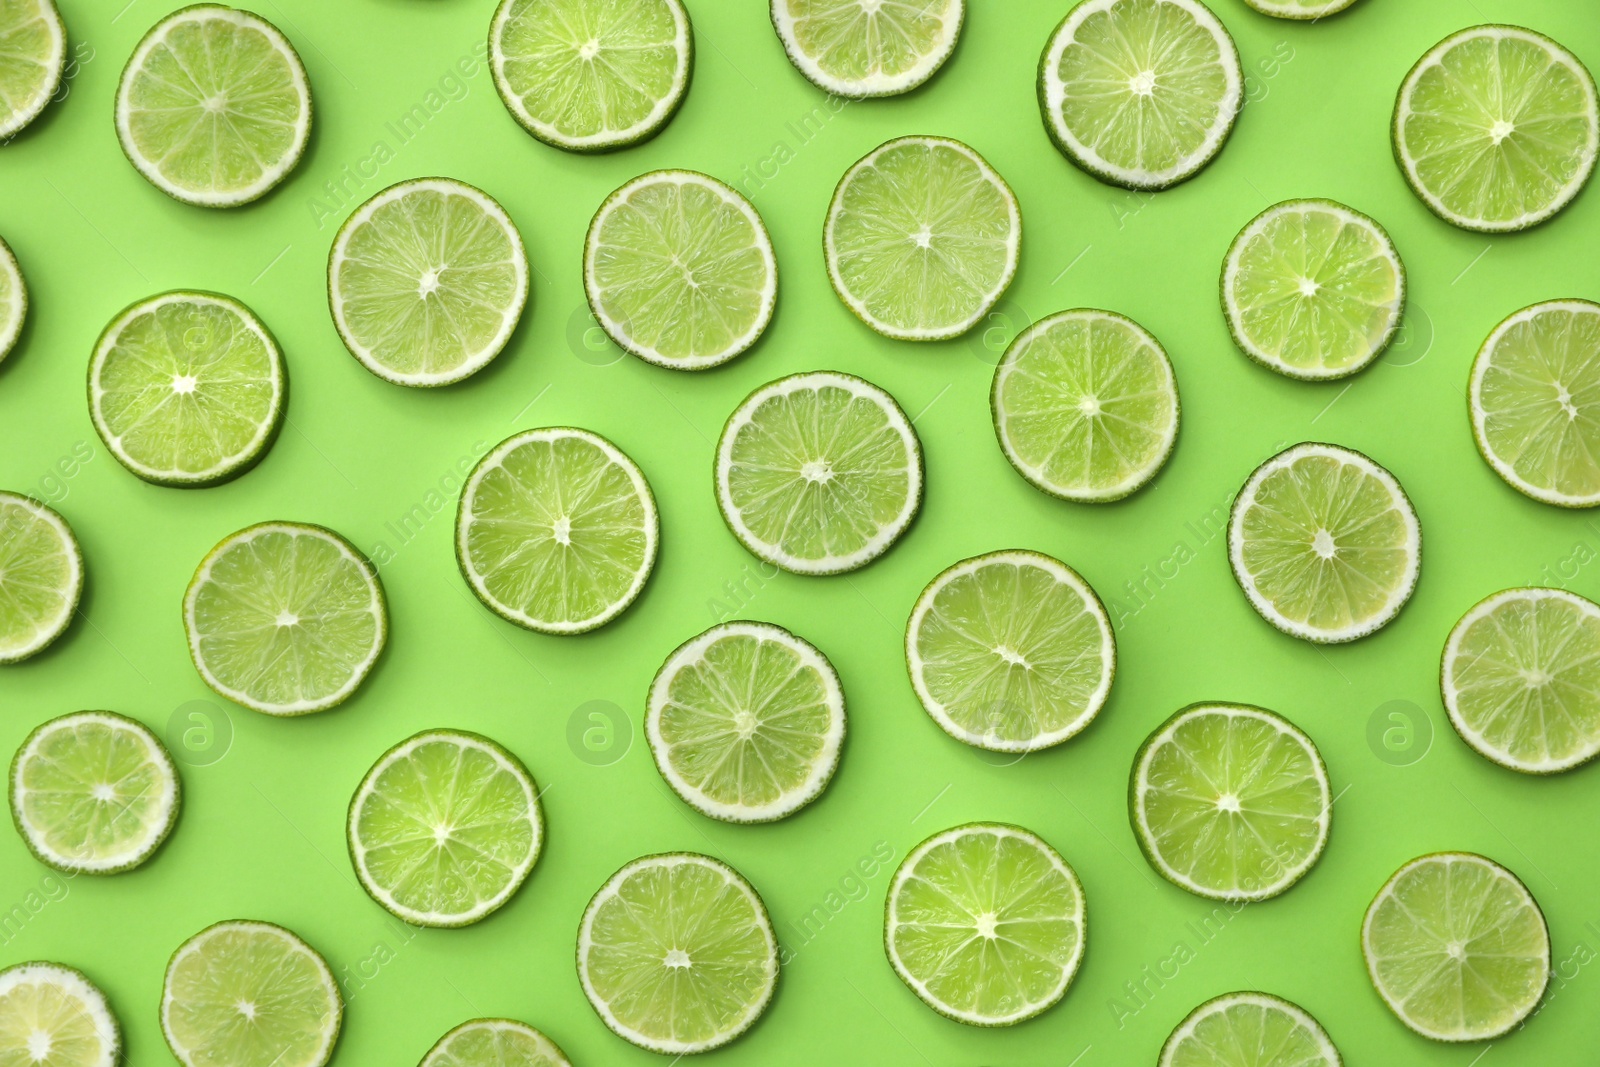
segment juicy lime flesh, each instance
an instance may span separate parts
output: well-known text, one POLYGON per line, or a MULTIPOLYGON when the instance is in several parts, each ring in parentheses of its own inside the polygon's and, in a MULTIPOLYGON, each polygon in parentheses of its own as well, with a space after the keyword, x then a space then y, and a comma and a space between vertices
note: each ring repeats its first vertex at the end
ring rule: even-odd
POLYGON ((0 360, 5 357, 20 327, 20 320, 25 312, 25 293, 22 281, 13 261, 6 249, 0 248, 0 360))
POLYGON ((833 721, 828 683, 820 671, 782 641, 745 634, 728 634, 711 643, 697 660, 686 664, 671 677, 658 725, 667 747, 666 759, 686 783, 720 805, 765 807, 807 784, 826 748, 833 721))
POLYGON ((195 593, 192 612, 199 654, 207 671, 223 685, 266 705, 283 706, 328 698, 344 689, 369 666, 374 649, 383 639, 382 608, 375 604, 372 580, 363 566, 321 536, 271 529, 228 546, 211 563, 209 576, 195 593))
POLYGON ((448 916, 469 914, 505 893, 523 874, 539 842, 538 818, 525 781, 484 749, 442 738, 423 741, 383 767, 360 806, 353 830, 368 876, 401 907, 412 912, 448 916))
POLYGON ((961 729, 991 742, 1023 743, 1070 727, 1094 709, 1092 703, 1104 684, 1107 669, 1102 618, 1075 589, 1044 568, 1027 562, 993 561, 952 579, 940 588, 915 635, 915 653, 920 657, 922 681, 928 692, 961 729))
POLYGON ((95 1017, 80 998, 58 983, 41 981, 20 981, 0 997, 0 1063, 10 1067, 97 1067, 110 1062, 110 1054, 95 1017), (47 1051, 42 1058, 37 1053, 42 1037, 47 1040, 47 1051))
POLYGON ((1321 631, 1339 631, 1364 625, 1384 614, 1407 579, 1411 559, 1408 524, 1385 483, 1354 464, 1329 456, 1308 454, 1269 474, 1257 486, 1255 498, 1242 515, 1242 562, 1259 592, 1283 617, 1321 631))
POLYGON ((54 29, 55 20, 46 0, 5 0, 0 6, 0 130, 8 129, 23 116, 35 111, 39 105, 39 97, 51 89, 59 74, 59 47, 54 29))
POLYGON ((312 1067, 323 1062, 329 1029, 337 1026, 339 1003, 320 965, 305 948, 276 933, 246 926, 217 929, 198 935, 205 940, 197 949, 180 953, 168 975, 164 1023, 178 1046, 188 1051, 191 1063, 236 1067, 312 1067))
POLYGON ((43 635, 58 631, 75 604, 77 592, 77 570, 72 547, 64 542, 57 528, 23 504, 0 498, 0 660, 18 655, 34 646, 43 635))
POLYGON ((515 447, 483 475, 473 491, 466 561, 495 601, 529 617, 551 623, 577 623, 602 615, 626 595, 641 571, 651 566, 650 514, 627 470, 595 443, 579 437, 567 436, 549 440, 530 440, 515 447))
POLYGON ((1006 283, 1013 266, 1016 235, 1009 196, 979 162, 951 145, 913 141, 891 146, 847 177, 838 209, 830 218, 837 284, 874 320, 898 331, 937 332, 958 327, 979 315, 1006 283))
POLYGON ((589 984, 621 1025, 655 1042, 693 1044, 715 1040, 740 1023, 766 998, 775 974, 764 917, 748 895, 730 883, 721 871, 693 862, 669 865, 647 865, 636 870, 594 912, 584 964, 589 984))
POLYGON ((1483 444, 1522 481, 1537 490, 1582 499, 1600 498, 1600 308, 1547 308, 1509 326, 1500 336, 1489 356, 1476 396, 1483 413, 1483 444))
POLYGON ((1542 915, 1523 887, 1507 874, 1475 861, 1436 859, 1409 869, 1369 913, 1365 942, 1376 982, 1407 1020, 1432 1033, 1489 1036, 1514 1023, 1536 1005, 1548 978, 1549 941, 1542 915))
POLYGON ((424 1060, 423 1067, 571 1067, 549 1041, 536 1032, 522 1026, 479 1023, 465 1026, 454 1032, 424 1060))
POLYGON ((717 191, 701 184, 667 179, 639 186, 605 214, 591 266, 601 312, 637 344, 670 361, 715 358, 743 346, 768 312, 773 273, 763 236, 742 210, 717 191))
POLYGON ((1215 894, 1252 895, 1279 885, 1308 863, 1323 843, 1328 797, 1314 757, 1301 740, 1257 716, 1216 711, 1188 717, 1153 747, 1143 765, 1137 807, 1151 847, 1165 865, 1196 886, 1215 894))
POLYGON ((1287 210, 1274 216, 1237 251, 1236 270, 1229 279, 1229 314, 1237 330, 1257 351, 1294 369, 1315 373, 1346 370, 1364 364, 1392 333, 1404 284, 1385 240, 1369 223, 1314 206, 1287 210))
POLYGON ((917 457, 880 402, 839 385, 823 384, 768 396, 751 411, 749 423, 738 430, 729 451, 728 493, 744 527, 758 540, 786 556, 808 561, 850 556, 868 547, 889 527, 901 519, 915 487, 917 457))
POLYGON ((1592 166, 1595 137, 1594 101, 1585 77, 1566 63, 1555 61, 1546 44, 1521 37, 1488 33, 1471 36, 1450 47, 1418 76, 1398 131, 1400 151, 1411 163, 1415 180, 1451 214, 1483 223, 1508 225, 1549 211, 1570 193, 1569 186, 1592 166))
POLYGON ((417 188, 383 204, 349 233, 333 281, 341 297, 343 321, 353 340, 378 363, 398 375, 447 375, 499 344, 509 319, 519 313, 526 293, 522 251, 500 220, 473 197, 436 188, 417 188))
POLYGON ((1311 1030, 1293 1013, 1278 1005, 1251 999, 1237 1001, 1209 1012, 1195 1022, 1192 1030, 1165 1054, 1161 1067, 1335 1067, 1338 1062, 1321 1035, 1311 1030))
POLYGON ((1170 447, 1178 406, 1165 356, 1142 331, 1115 317, 1074 317, 1062 319, 1035 334, 1008 359, 996 400, 1004 416, 1004 433, 1019 462, 1045 484, 1062 490, 1090 494, 1112 492, 1148 474, 1170 447))
POLYGON ((107 431, 129 457, 149 471, 178 478, 204 476, 240 462, 259 445, 264 428, 275 420, 282 397, 277 354, 236 308, 215 301, 181 299, 162 302, 136 314, 121 326, 94 379, 97 408, 107 431))
POLYGON ((1222 115, 1231 91, 1226 64, 1232 63, 1213 34, 1178 4, 1159 0, 1123 0, 1084 18, 1060 56, 1055 72, 1065 89, 1057 117, 1074 136, 1106 164, 1119 170, 1159 173, 1182 167, 1202 151, 1222 115))
POLYGON ((955 1013, 982 1018, 1007 1018, 1050 1001, 1059 991, 1064 975, 1075 969, 1083 939, 1083 899, 1077 884, 1057 867, 1040 845, 1019 836, 978 831, 958 836, 936 845, 917 859, 909 877, 893 889, 893 923, 890 930, 890 952, 936 1001, 955 1013))
POLYGON ((879 78, 897 78, 914 70, 943 45, 949 13, 957 0, 911 0, 905 3, 875 5, 853 0, 784 0, 794 24, 792 32, 799 49, 829 77, 849 84, 879 78))
POLYGON ((168 182, 183 190, 199 194, 226 194, 255 185, 300 151, 307 106, 294 63, 261 28, 226 12, 201 18, 183 19, 168 28, 132 77, 127 92, 127 122, 134 150, 168 182))
POLYGON ((602 4, 586 0, 513 0, 499 39, 505 81, 529 115, 565 139, 585 139, 634 128, 647 121, 661 102, 675 91, 681 59, 677 45, 679 30, 673 6, 665 0, 611 0, 602 4))
POLYGON ((170 771, 157 761, 147 740, 130 728, 87 718, 48 731, 20 768, 19 780, 24 791, 19 810, 23 820, 49 853, 73 861, 92 863, 137 858, 164 829, 172 804, 170 771))
POLYGON ((1448 670, 1457 715, 1487 746, 1521 764, 1566 766, 1600 750, 1600 618, 1564 597, 1508 597, 1484 615, 1466 625, 1448 670))

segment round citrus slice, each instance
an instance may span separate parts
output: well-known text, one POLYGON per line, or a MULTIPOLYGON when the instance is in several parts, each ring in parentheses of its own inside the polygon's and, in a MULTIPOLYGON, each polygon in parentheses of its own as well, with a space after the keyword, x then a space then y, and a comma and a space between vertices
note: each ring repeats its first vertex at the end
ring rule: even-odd
POLYGON ((442 1037, 422 1060, 420 1067, 571 1067, 569 1060, 556 1044, 539 1031, 521 1022, 505 1019, 476 1019, 457 1026, 442 1037))
POLYGON ((1116 648, 1110 619, 1095 592, 1075 571, 1049 556, 1023 549, 991 553, 959 562, 938 575, 919 596, 906 629, 906 655, 912 685, 926 712, 951 736, 970 745, 999 752, 1031 752, 1060 743, 1079 733, 1095 718, 1107 700, 1115 672, 1116 648))
POLYGON ((751 1027, 767 1007, 775 990, 779 964, 777 943, 766 908, 757 892, 737 871, 715 859, 691 852, 642 857, 621 868, 593 897, 583 915, 578 935, 577 964, 582 988, 597 1014, 611 1030, 635 1045, 661 1054, 684 1055, 708 1051, 728 1044, 751 1027))
POLYGON ((1198 1006, 1171 1034, 1161 1052, 1157 1067, 1341 1067, 1342 1059, 1325 1030, 1308 1012, 1287 1000, 1260 992, 1237 992, 1219 996, 1198 1006))
POLYGON ((601 327, 619 346, 650 363, 669 368, 697 370, 719 365, 746 351, 761 336, 772 318, 777 292, 777 265, 770 239, 757 210, 736 190, 704 174, 680 170, 653 172, 632 180, 606 199, 589 228, 584 251, 584 282, 588 303, 601 327))
POLYGON ((1028 830, 1006 824, 972 823, 935 834, 910 851, 890 881, 885 908, 885 951, 894 970, 919 998, 945 1017, 974 1026, 1008 1026, 1040 1014, 1061 1000, 1081 964, 1085 947, 1086 920, 1084 894, 1075 872, 1049 844, 1028 830))
POLYGON ((75 614, 83 586, 84 566, 79 543, 65 520, 51 508, 28 497, 0 490, 0 664, 16 663, 37 654, 63 634, 75 614))
POLYGON ((1281 716, 1261 708, 1238 704, 1200 703, 1181 710, 1150 735, 1136 756, 1130 784, 1130 814, 1134 832, 1147 859, 1164 878, 1197 895, 1230 902, 1258 902, 1285 892, 1309 871, 1323 853, 1331 825, 1331 796, 1326 767, 1312 740, 1281 716))
POLYGON ((102 992, 78 971, 52 962, 27 962, 0 970, 0 1062, 18 1067, 117 1067, 122 1061, 122 1040, 119 1026, 102 992))
POLYGON ((1485 25, 1462 30, 1441 41, 1418 61, 1400 87, 1391 128, 1394 154, 1409 185, 1426 206, 1444 220, 1465 229, 1492 233, 1522 230, 1554 216, 1578 194, 1592 173, 1600 146, 1600 112, 1594 80, 1579 59, 1556 42, 1540 34, 1515 26, 1485 25))
POLYGON ((479 371, 500 353, 520 319, 529 292, 528 263, 522 239, 508 215, 494 199, 473 186, 446 177, 408 180, 382 191, 358 208, 341 228, 331 248, 328 271, 329 299, 333 320, 348 350, 372 373, 396 384, 427 387, 455 383, 479 371))
POLYGON ((1111 312, 1081 309, 1051 315, 1023 331, 1011 344, 997 368, 991 392, 991 412, 1002 452, 1021 475, 1042 491, 1070 501, 1099 502, 1123 499, 1153 479, 1173 451, 1179 424, 1179 400, 1172 365, 1157 340, 1135 322, 1111 312))
POLYGON ((479 599, 499 616, 528 629, 553 634, 573 634, 595 629, 619 615, 639 595, 653 567, 659 539, 659 522, 654 498, 642 472, 625 453, 597 434, 570 427, 522 431, 499 444, 478 463, 464 485, 457 517, 456 554, 461 571, 479 599))
POLYGON ((283 181, 298 163, 308 142, 312 118, 310 86, 298 53, 280 31, 258 15, 218 4, 202 3, 180 9, 159 22, 137 46, 122 75, 116 95, 116 129, 125 154, 144 177, 162 191, 183 202, 207 207, 231 207, 255 200, 283 181))
POLYGON ((891 3, 864 3, 859 0, 771 0, 771 19, 791 62, 811 83, 836 96, 851 98, 883 97, 908 92, 926 82, 950 56, 959 37, 965 13, 965 0, 913 0, 891 3))
POLYGON ((1357 0, 1243 0, 1249 7, 1263 14, 1290 20, 1313 21, 1341 12, 1354 4, 1357 0))
POLYGON ((874 331, 897 340, 932 341, 958 337, 980 322, 1009 287, 1017 269, 1021 239, 1021 216, 1017 200, 1003 179, 977 152, 961 142, 938 137, 902 137, 885 143, 855 164, 843 177, 834 194, 824 227, 824 252, 832 285, 842 301, 874 331))
POLYGON ((376 569, 350 542, 324 527, 290 522, 271 522, 254 525, 225 538, 200 564, 184 598, 184 619, 192 658, 203 680, 225 698, 269 715, 290 716, 325 710, 339 704, 356 690, 372 669, 387 640, 387 611, 376 569))
POLYGON ((64 24, 53 0, 11 0, 0 8, 0 141, 9 140, 36 119, 59 90, 66 66, 66 33, 64 24))
POLYGON ((1547 987, 1551 969, 1550 939, 1544 916, 1528 889, 1511 871, 1481 856, 1468 853, 1437 853, 1408 862, 1389 879, 1367 910, 1362 929, 1362 946, 1370 978, 1385 1003, 1405 1025, 1425 1037, 1448 1042, 1485 1041, 1512 1031, 1535 1010, 1547 987))
POLYGON ((15 345, 22 331, 28 308, 28 290, 11 248, 0 239, 0 361, 4 360, 15 345))
POLYGON ((1199 0, 1084 0, 1070 11, 1048 41, 1038 68, 1038 97, 1047 131, 1058 148, 1072 162, 1101 181, 1135 189, 1160 190, 1182 182, 1199 172, 1222 150, 1243 104, 1243 81, 1237 49, 1222 22, 1199 0))
POLYGON ((1305 443, 1287 449, 1260 466, 1237 495, 1229 522, 1229 557, 1235 576, 1254 608, 1270 623, 1287 634, 1318 643, 1346 643, 1376 631, 1395 617, 1413 592, 1420 568, 1421 536, 1416 514, 1400 485, 1389 472, 1359 452, 1328 444, 1305 443))
POLYGON ((501 0, 489 33, 489 57, 497 90, 510 113, 531 135, 557 148, 578 152, 608 151, 642 142, 662 130, 680 105, 687 90, 693 65, 693 37, 689 16, 680 0, 501 0))

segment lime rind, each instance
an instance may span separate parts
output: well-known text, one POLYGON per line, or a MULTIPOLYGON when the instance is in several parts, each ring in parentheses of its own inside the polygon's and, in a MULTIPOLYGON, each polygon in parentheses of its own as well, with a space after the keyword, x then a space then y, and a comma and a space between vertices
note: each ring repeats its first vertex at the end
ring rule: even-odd
POLYGON ((420 1067, 572 1067, 565 1054, 555 1042, 535 1028, 512 1019, 480 1018, 460 1024, 441 1037, 421 1061, 420 1067), (483 1056, 494 1057, 491 1062, 483 1056))
MULTIPOLYGON (((78 1050, 86 1038, 97 1042, 99 1055, 92 1058, 73 1058, 70 1067, 118 1067, 122 1062, 122 1037, 121 1028, 102 991, 78 970, 54 962, 32 961, 15 964, 0 971, 0 1031, 13 1032, 4 1017, 5 1001, 25 987, 37 986, 52 988, 58 997, 69 1001, 88 1018, 90 1034, 74 1033, 71 1049, 78 1050)), ((25 1045, 19 1048, 0 1048, 0 1055, 17 1064, 40 1063, 30 1047, 25 1045)), ((58 1002, 47 1006, 51 1022, 57 1025, 75 1021, 65 1015, 70 1009, 58 1002)), ((49 1064, 65 1063, 52 1058, 49 1064)))
MULTIPOLYGON (((56 540, 60 558, 65 564, 65 589, 60 591, 58 609, 52 614, 35 622, 31 639, 0 645, 0 665, 17 663, 36 655, 57 640, 67 629, 77 611, 84 584, 84 560, 76 537, 64 517, 46 505, 23 495, 0 490, 0 536, 11 532, 19 522, 42 523, 56 540), (18 512, 24 517, 19 520, 10 514, 18 512)), ((15 593, 6 593, 3 573, 0 573, 0 591, 10 601, 15 593)), ((0 559, 0 568, 16 566, 15 559, 0 559)), ((7 547, 0 541, 0 549, 7 547)))
POLYGON ((29 303, 29 296, 25 280, 13 252, 4 240, 0 238, 0 361, 4 361, 18 341, 26 320, 29 303))
POLYGON ((1221 995, 1199 1005, 1176 1027, 1163 1046, 1157 1067, 1224 1067, 1262 1067, 1291 1061, 1280 1057, 1310 1055, 1311 1059, 1294 1058, 1295 1067, 1342 1067, 1342 1058, 1325 1029, 1308 1011, 1282 997, 1255 991, 1242 991, 1221 995), (1210 1044, 1204 1031, 1210 1021, 1241 1009, 1257 1014, 1261 1021, 1259 1032, 1240 1035, 1230 1025, 1228 1033, 1216 1035, 1225 1043, 1218 1045, 1210 1044), (1267 1038, 1265 1020, 1269 1016, 1278 1016, 1289 1025, 1287 1035, 1278 1029, 1271 1035, 1278 1045, 1250 1041, 1267 1038), (1192 1043, 1195 1048, 1192 1059, 1185 1048, 1192 1043))
POLYGON ((1300 21, 1314 21, 1342 12, 1352 6, 1357 0, 1244 0, 1247 6, 1260 13, 1277 18, 1300 21))
MULTIPOLYGON (((4 114, 0 114, 0 145, 21 132, 41 114, 57 93, 65 73, 67 57, 67 42, 65 25, 53 0, 27 0, 37 10, 32 18, 27 18, 22 1, 11 5, 18 20, 4 27, 0 32, 8 36, 26 22, 38 21, 48 39, 48 50, 43 57, 26 56, 14 51, 6 57, 9 64, 23 62, 40 68, 40 75, 31 95, 19 104, 13 103, 8 92, 4 114)), ((6 346, 0 342, 0 354, 6 346)))
MULTIPOLYGON (((873 53, 870 72, 852 77, 828 72, 822 60, 807 49, 799 24, 805 18, 794 10, 808 6, 793 0, 770 0, 770 18, 791 63, 807 80, 832 95, 853 99, 877 98, 908 93, 928 81, 945 64, 957 45, 965 16, 965 0, 923 0, 919 11, 908 6, 903 19, 937 23, 937 30, 925 51, 916 52, 915 61, 893 71, 884 70, 883 46, 872 48, 873 41, 881 41, 887 36, 880 22, 888 18, 884 5, 874 8, 864 5, 852 16, 866 24, 862 30, 864 50, 873 53)), ((912 43, 904 26, 894 25, 893 32, 907 47, 912 43)), ((823 12, 823 17, 858 5, 852 0, 834 3, 834 11, 823 12)), ((816 10, 827 5, 812 3, 808 12, 815 19, 816 10)), ((843 45, 843 38, 839 36, 830 39, 834 45, 843 45)))

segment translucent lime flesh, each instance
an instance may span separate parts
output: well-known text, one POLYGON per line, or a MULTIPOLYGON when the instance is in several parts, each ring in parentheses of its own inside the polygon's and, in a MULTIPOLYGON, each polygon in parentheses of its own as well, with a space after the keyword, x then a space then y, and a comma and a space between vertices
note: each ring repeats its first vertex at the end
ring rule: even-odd
POLYGON ((422 1067, 570 1067, 569 1061, 551 1041, 533 1028, 505 1020, 479 1020, 459 1027, 442 1039, 423 1061, 422 1067))
POLYGON ((1581 504, 1600 502, 1600 306, 1565 302, 1516 316, 1483 351, 1481 374, 1475 374, 1472 395, 1476 414, 1481 408, 1480 443, 1518 487, 1551 502, 1581 504))
POLYGON ((20 332, 27 305, 26 287, 10 249, 0 240, 0 360, 4 360, 9 353, 20 332))
POLYGON ((1201 1007, 1180 1028, 1182 1036, 1174 1035, 1175 1043, 1164 1049, 1160 1067, 1339 1067, 1340 1057, 1316 1022, 1275 998, 1254 994, 1238 994, 1201 1007))
POLYGON ((243 307, 223 298, 178 296, 157 298, 120 320, 101 344, 90 386, 97 425, 119 457, 128 459, 136 473, 156 481, 191 482, 223 477, 255 457, 276 425, 283 402, 283 378, 278 351, 243 307))
POLYGON ((23 964, 0 974, 0 981, 7 987, 0 995, 0 1063, 10 1067, 115 1067, 119 1054, 117 1032, 101 994, 79 976, 53 964, 23 964))
POLYGON ((60 19, 49 0, 5 0, 0 6, 0 134, 6 134, 22 127, 34 117, 54 93, 61 74, 62 44, 57 28, 60 19))
POLYGON ((947 19, 956 0, 915 0, 878 6, 861 4, 860 0, 781 0, 792 22, 792 33, 797 49, 829 79, 845 86, 902 78, 926 64, 927 57, 945 48, 947 19))
POLYGON ((60 634, 74 613, 81 587, 81 573, 75 544, 35 508, 12 494, 0 493, 0 663, 33 654, 60 634))

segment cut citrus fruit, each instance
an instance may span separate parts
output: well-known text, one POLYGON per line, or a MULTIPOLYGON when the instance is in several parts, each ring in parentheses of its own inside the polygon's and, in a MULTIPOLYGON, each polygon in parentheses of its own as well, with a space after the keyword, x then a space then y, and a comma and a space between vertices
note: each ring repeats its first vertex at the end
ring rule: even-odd
POLYGON ((173 955, 167 967, 160 1010, 161 1029, 175 1058, 186 1067, 319 1067, 328 1062, 341 1026, 343 1006, 336 982, 324 959, 296 934, 271 923, 237 919, 212 925, 184 942, 173 955))
POLYGON ((1600 108, 1593 79, 1580 60, 1556 42, 1535 32, 1515 26, 1485 25, 1462 30, 1444 39, 1418 61, 1399 89, 1392 125, 1393 152, 1409 185, 1426 206, 1444 220, 1465 229, 1493 233, 1526 229, 1555 215, 1577 195, 1593 172, 1600 143, 1600 108))
POLYGON ((298 163, 309 139, 312 116, 311 90, 300 58, 283 34, 259 15, 217 4, 202 3, 180 9, 159 22, 137 46, 122 75, 116 95, 116 129, 125 154, 145 178, 162 191, 183 202, 207 207, 232 207, 257 199, 281 182, 298 163))
POLYGON ((1284 999, 1260 992, 1237 992, 1219 996, 1197 1007, 1171 1034, 1161 1052, 1157 1067, 1341 1067, 1342 1059, 1325 1030, 1307 1011, 1284 999))
POLYGON ((18 1067, 118 1067, 122 1060, 122 1044, 119 1026, 102 992, 78 971, 52 962, 27 962, 0 971, 0 1062, 18 1067))
POLYGON ((28 307, 28 292, 25 282, 13 253, 4 241, 0 239, 0 362, 5 359, 17 342, 26 318, 28 307))
POLYGON ((347 348, 370 372, 393 383, 411 386, 438 386, 460 381, 483 368, 500 353, 520 319, 529 292, 528 263, 522 239, 508 215, 494 199, 473 186, 446 177, 408 180, 382 191, 358 208, 341 228, 331 248, 328 271, 329 299, 333 320, 347 348))
POLYGON ((584 254, 584 281, 588 304, 607 335, 621 347, 647 361, 663 367, 694 370, 720 365, 745 351, 762 335, 772 317, 777 293, 777 266, 769 235, 754 207, 732 187, 696 171, 653 171, 626 184, 606 199, 589 227, 584 254))
POLYGON ((766 908, 755 889, 735 870, 715 859, 690 852, 642 857, 622 867, 593 897, 583 915, 578 935, 577 966, 584 992, 602 1021, 618 1035, 640 1047, 663 1054, 683 1055, 708 1051, 731 1042, 752 1026, 769 1004, 776 985, 779 962, 777 944, 766 908))
POLYGON ((442 1037, 423 1059, 420 1067, 572 1067, 559 1047, 541 1032, 520 1022, 504 1019, 477 1019, 457 1026, 442 1037))
POLYGON ((639 595, 655 563, 660 523, 651 489, 635 463, 606 439, 588 431, 566 427, 522 431, 498 445, 478 463, 463 488, 457 519, 456 552, 460 569, 479 600, 501 617, 532 630, 554 634, 573 634, 595 629, 619 615, 639 595))
POLYGON ((1002 452, 1023 477, 1042 491, 1071 501, 1098 502, 1122 499, 1147 484, 1166 462, 1175 444, 1179 421, 1179 400, 1172 365, 1157 340, 1135 322, 1111 312, 1081 309, 1051 315, 1018 334, 998 365, 991 390, 991 412, 1002 452))
POLYGON ((502 0, 495 14, 489 33, 490 60, 497 91, 514 118, 534 137, 558 148, 579 152, 605 151, 639 143, 657 134, 676 112, 687 90, 693 65, 693 35, 688 14, 680 0, 502 0))
POLYGON ((175 765, 162 742, 142 723, 108 711, 85 711, 56 718, 34 729, 17 752, 10 771, 10 803, 13 819, 27 847, 42 863, 69 873, 106 874, 129 870, 148 860, 171 832, 179 812, 181 788, 175 765))
POLYGON ((1038 68, 1038 97, 1046 128, 1058 148, 1076 165, 1102 181, 1139 190, 1165 189, 1195 175, 1222 150, 1243 104, 1243 81, 1237 49, 1222 22, 1199 0, 1084 0, 1070 11, 1048 41, 1038 68))
POLYGON ((121 312, 104 330, 93 353, 89 371, 89 404, 94 426, 110 452, 136 476, 157 484, 184 487, 211 486, 247 471, 264 455, 279 429, 285 409, 286 375, 280 349, 263 323, 246 306, 224 295, 176 290, 140 301, 121 312))
POLYGON ((991 553, 959 562, 938 575, 919 596, 907 626, 906 655, 913 688, 928 714, 951 736, 970 745, 1001 752, 1031 752, 1061 743, 1084 729, 1105 705, 1115 672, 1117 650, 1109 617, 1095 592, 1075 571, 1049 556, 1023 549, 991 553))
POLYGON ((784 818, 810 803, 825 789, 837 768, 846 727, 843 691, 833 667, 818 649, 787 631, 767 623, 733 622, 714 627, 676 649, 656 675, 647 701, 646 732, 657 767, 670 786, 687 803, 708 816, 732 822, 765 822, 784 818))
POLYGON ((1486 1041, 1510 1032, 1534 1011, 1548 986, 1551 967, 1550 939, 1544 916, 1530 892, 1513 873, 1483 856, 1467 853, 1437 853, 1410 861, 1391 877, 1368 908, 1362 928, 1362 945, 1369 975, 1381 998, 1405 1025, 1425 1037, 1448 1042, 1486 1041))
POLYGON ((0 140, 7 140, 25 128, 40 114, 58 92, 66 66, 66 31, 53 0, 11 0, 0 8, 0 140))
POLYGON ((855 164, 842 178, 834 194, 825 223, 824 251, 831 282, 840 299, 874 331, 897 340, 930 341, 958 337, 980 322, 1008 288, 1017 270, 1021 239, 1021 217, 1018 202, 1007 184, 977 152, 961 142, 938 137, 902 137, 885 143, 855 164))
POLYGON ((65 520, 48 506, 20 495, 0 490, 0 664, 15 663, 35 655, 56 640, 65 631, 75 614, 83 586, 83 559, 77 540, 65 520))
POLYGON ((1136 838, 1152 866, 1169 881, 1200 896, 1227 901, 1260 901, 1283 893, 1307 873, 1322 855, 1331 826, 1331 795, 1325 764, 1312 740, 1283 717, 1264 709, 1238 704, 1200 703, 1181 710, 1150 735, 1136 756, 1130 784, 1130 814, 1136 838))
POLYGON ((325 710, 342 702, 362 683, 382 651, 387 637, 387 611, 376 569, 353 545, 331 530, 308 524, 272 521, 251 526, 226 538, 201 562, 184 598, 184 619, 192 658, 204 681, 222 696, 267 715, 290 716, 325 710))
POLYGON ((905 93, 926 82, 950 56, 960 35, 965 12, 965 0, 914 0, 892 3, 864 3, 859 0, 771 0, 771 19, 791 62, 808 80, 829 93, 848 98, 880 97, 905 93))
POLYGON ((1415 512, 1401 487, 1389 472, 1359 452, 1328 444, 1305 443, 1287 449, 1258 467, 1237 496, 1229 522, 1229 555, 1234 574, 1254 608, 1270 623, 1287 634, 1318 643, 1346 643, 1372 633, 1394 618, 1414 590, 1420 567, 1421 535, 1415 512))
POLYGON ((1512 487, 1536 500, 1565 507, 1590 507, 1600 504, 1600 351, 1600 305, 1584 300, 1557 300, 1533 305, 1510 316, 1491 333, 1474 361, 1470 377, 1469 404, 1475 439, 1484 458, 1512 487))
POLYGON ((1049 844, 1028 830, 1006 824, 974 823, 937 833, 911 850, 892 877, 886 900, 885 949, 893 969, 918 997, 945 1017, 976 1026, 1008 1026, 1042 1013, 1062 998, 1082 962, 1086 932, 1085 897, 1075 872, 1049 844))
POLYGON ((1288 377, 1315 380, 1338 378, 1356 373, 1377 358, 1390 343, 1398 329, 1405 303, 1405 274, 1399 255, 1385 230, 1371 218, 1330 200, 1294 200, 1275 205, 1254 218, 1232 243, 1224 264, 1221 285, 1222 306, 1233 338, 1245 355, 1288 377))
POLYGON ((489 738, 460 731, 432 730, 417 734, 386 752, 368 772, 351 800, 347 823, 347 842, 354 867, 363 887, 380 905, 408 923, 432 927, 458 927, 477 922, 504 905, 522 885, 537 860, 543 845, 543 818, 536 785, 521 761, 489 738))

